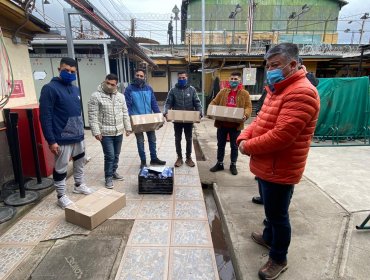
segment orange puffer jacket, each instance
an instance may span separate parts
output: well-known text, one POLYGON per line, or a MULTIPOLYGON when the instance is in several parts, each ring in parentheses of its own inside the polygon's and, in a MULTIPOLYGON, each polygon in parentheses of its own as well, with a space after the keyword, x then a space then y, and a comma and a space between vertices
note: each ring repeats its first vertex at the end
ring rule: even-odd
POLYGON ((319 97, 317 90, 307 79, 303 70, 299 70, 288 78, 274 85, 275 90, 271 91, 269 87, 265 87, 268 93, 260 112, 257 117, 240 135, 237 140, 238 146, 241 141, 245 140, 243 148, 250 157, 250 169, 252 173, 264 180, 275 183, 284 184, 297 184, 300 180, 304 170, 309 149, 318 117, 320 104, 319 97))

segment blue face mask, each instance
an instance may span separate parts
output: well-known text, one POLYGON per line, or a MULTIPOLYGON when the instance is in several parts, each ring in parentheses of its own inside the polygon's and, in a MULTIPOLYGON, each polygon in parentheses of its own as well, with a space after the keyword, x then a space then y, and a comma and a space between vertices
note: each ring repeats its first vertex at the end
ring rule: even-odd
POLYGON ((288 64, 282 68, 278 68, 273 70, 267 71, 266 76, 268 85, 274 85, 274 84, 279 82, 285 79, 284 75, 283 74, 283 70, 288 64))
POLYGON ((65 70, 61 70, 60 73, 60 77, 64 83, 69 84, 74 81, 76 80, 76 74, 74 73, 69 73, 69 72, 65 70))
POLYGON ((187 83, 187 80, 185 79, 178 79, 178 86, 181 87, 185 87, 187 83))
POLYGON ((239 81, 229 81, 229 83, 231 87, 231 88, 235 88, 239 85, 239 81))

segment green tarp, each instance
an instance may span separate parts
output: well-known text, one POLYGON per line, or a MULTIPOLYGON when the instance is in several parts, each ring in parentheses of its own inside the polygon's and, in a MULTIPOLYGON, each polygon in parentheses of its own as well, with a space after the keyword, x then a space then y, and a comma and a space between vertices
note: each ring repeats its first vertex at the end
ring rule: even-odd
POLYGON ((320 96, 320 110, 319 119, 316 127, 315 136, 329 136, 333 135, 333 128, 338 127, 338 136, 361 138, 364 134, 364 126, 370 125, 369 82, 369 77, 359 77, 357 78, 321 78, 317 88, 320 96))

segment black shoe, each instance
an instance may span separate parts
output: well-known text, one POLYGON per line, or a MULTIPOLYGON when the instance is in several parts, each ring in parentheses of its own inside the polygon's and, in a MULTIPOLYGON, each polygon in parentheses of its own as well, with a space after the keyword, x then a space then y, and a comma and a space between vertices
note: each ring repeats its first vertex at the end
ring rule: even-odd
POLYGON ((165 165, 166 163, 166 161, 163 161, 157 158, 156 159, 152 159, 150 162, 151 165, 165 165))
POLYGON ((265 218, 263 221, 263 225, 267 227, 268 225, 268 220, 265 218))
POLYGON ((256 196, 252 198, 252 202, 256 204, 262 205, 263 203, 263 202, 261 198, 262 197, 256 196))
POLYGON ((146 163, 146 161, 141 161, 140 168, 141 170, 142 168, 147 166, 146 163))
POLYGON ((230 167, 230 171, 232 175, 237 175, 238 173, 237 169, 235 164, 231 164, 230 167))
POLYGON ((209 170, 212 172, 216 172, 219 171, 224 170, 224 166, 223 163, 219 163, 219 162, 209 170))

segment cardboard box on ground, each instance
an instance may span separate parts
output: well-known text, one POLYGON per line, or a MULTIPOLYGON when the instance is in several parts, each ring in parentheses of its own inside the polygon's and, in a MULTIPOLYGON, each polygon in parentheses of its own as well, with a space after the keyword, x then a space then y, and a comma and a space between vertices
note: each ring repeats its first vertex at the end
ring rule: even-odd
POLYGON ((213 105, 209 105, 207 111, 207 116, 211 118, 216 120, 232 122, 241 123, 243 122, 244 112, 244 108, 230 107, 213 105))
POLYGON ((167 121, 171 121, 187 123, 199 123, 200 121, 200 113, 199 111, 195 111, 177 110, 169 110, 167 116, 167 121))
POLYGON ((163 126, 164 122, 164 118, 162 114, 163 113, 157 113, 153 114, 133 115, 131 117, 131 124, 133 132, 136 133, 157 130, 163 126))
POLYGON ((66 221, 80 226, 90 230, 94 229, 96 227, 112 216, 126 205, 126 198, 125 194, 113 190, 105 189, 100 189, 95 192, 85 197, 73 204, 65 208, 65 215, 66 221))

